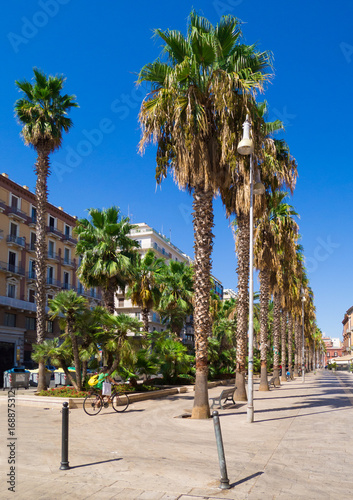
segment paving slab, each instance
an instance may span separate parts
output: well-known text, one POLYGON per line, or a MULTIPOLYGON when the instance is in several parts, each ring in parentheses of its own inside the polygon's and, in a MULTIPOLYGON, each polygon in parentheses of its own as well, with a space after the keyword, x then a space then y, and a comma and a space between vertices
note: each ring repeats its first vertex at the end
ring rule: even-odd
MULTIPOLYGON (((32 407, 19 390, 16 398, 15 493, 8 491, 7 476, 10 470, 9 457, 6 397, 0 399, 0 499, 52 500, 98 498, 102 499, 179 500, 212 499, 255 500, 279 499, 292 500, 320 500, 350 497, 353 490, 353 477, 350 470, 353 459, 353 437, 351 423, 353 419, 353 375, 337 372, 319 371, 316 375, 307 373, 304 385, 299 378, 268 392, 259 392, 255 386, 255 422, 247 423, 246 404, 240 402, 219 411, 228 472, 231 488, 225 491, 219 488, 220 473, 212 419, 202 421, 178 417, 193 407, 193 392, 179 393, 163 399, 134 402, 124 414, 118 414, 106 408, 98 416, 88 416, 80 409, 71 409, 69 416, 69 470, 59 470, 61 459, 61 431, 62 417, 60 407, 32 407)), ((210 396, 217 396, 221 391, 220 386, 209 389, 210 396)))

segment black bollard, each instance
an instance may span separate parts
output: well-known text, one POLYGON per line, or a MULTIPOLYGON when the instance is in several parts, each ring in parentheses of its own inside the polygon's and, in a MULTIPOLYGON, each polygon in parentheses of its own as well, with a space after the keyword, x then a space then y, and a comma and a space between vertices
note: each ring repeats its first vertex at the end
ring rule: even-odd
POLYGON ((227 471, 225 457, 222 437, 220 424, 218 411, 213 411, 212 416, 213 414, 213 419, 216 439, 220 468, 221 475, 220 486, 221 489, 229 489, 230 487, 227 471))
POLYGON ((69 469, 68 453, 68 449, 69 421, 69 413, 68 402, 64 402, 62 412, 62 443, 61 464, 60 469, 65 470, 69 469))

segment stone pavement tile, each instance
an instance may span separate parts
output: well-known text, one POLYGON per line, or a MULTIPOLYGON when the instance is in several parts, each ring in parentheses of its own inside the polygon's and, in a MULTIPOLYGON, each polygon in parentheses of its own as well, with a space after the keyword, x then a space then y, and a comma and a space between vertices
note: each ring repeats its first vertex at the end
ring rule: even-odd
POLYGON ((220 488, 209 489, 201 488, 193 488, 189 493, 189 495, 182 495, 179 500, 186 500, 186 498, 195 499, 212 499, 242 500, 247 498, 245 491, 240 491, 235 487, 231 487, 233 488, 221 490, 220 488))
MULTIPOLYGON (((141 498, 141 496, 144 492, 143 490, 139 490, 130 488, 125 488, 120 492, 116 494, 113 498, 119 500, 136 500, 141 498)), ((157 495, 157 500, 159 500, 159 498, 157 495)))
POLYGON ((172 494, 174 493, 164 493, 163 497, 159 500, 178 500, 180 498, 180 494, 178 493, 172 494))
MULTIPOLYGON (((136 498, 139 500, 160 500, 164 497, 164 493, 163 492, 153 491, 144 491, 141 495, 136 498)), ((177 498, 179 497, 175 497, 173 498, 177 498)))
POLYGON ((109 486, 105 486, 97 492, 92 493, 91 495, 87 496, 85 500, 94 500, 98 498, 100 499, 98 500, 111 500, 115 499, 117 495, 124 491, 125 488, 116 486, 117 485, 113 485, 109 486))

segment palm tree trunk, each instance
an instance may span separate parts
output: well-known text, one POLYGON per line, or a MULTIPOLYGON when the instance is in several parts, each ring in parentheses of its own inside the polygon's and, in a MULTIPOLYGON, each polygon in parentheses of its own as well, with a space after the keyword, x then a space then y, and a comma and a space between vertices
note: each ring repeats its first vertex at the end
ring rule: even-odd
POLYGON ((149 330, 149 309, 147 308, 143 308, 141 311, 143 326, 143 331, 145 332, 144 337, 149 330))
POLYGON ((77 390, 80 391, 82 390, 81 373, 81 364, 79 354, 79 350, 78 345, 77 338, 74 331, 73 325, 75 321, 74 319, 68 318, 67 322, 67 326, 68 334, 70 337, 72 345, 72 349, 73 353, 75 369, 76 377, 76 382, 77 390))
POLYGON ((245 386, 246 360, 247 351, 248 329, 249 293, 248 287, 249 273, 249 252, 250 230, 249 219, 248 215, 240 214, 237 219, 237 225, 238 229, 236 251, 237 249, 237 261, 238 287, 237 310, 237 337, 236 360, 236 389, 235 398, 240 401, 247 401, 247 396, 245 386))
POLYGON ((283 310, 282 309, 281 328, 281 360, 282 370, 281 381, 286 381, 286 337, 287 317, 287 313, 283 310))
POLYGON ((273 360, 273 374, 275 381, 275 385, 280 385, 279 371, 280 357, 280 329, 281 325, 280 318, 280 297, 278 292, 273 293, 273 301, 274 305, 273 310, 273 345, 274 349, 273 360))
POLYGON ((115 310, 114 296, 115 294, 115 288, 113 285, 109 284, 107 288, 103 289, 102 288, 102 293, 103 303, 105 308, 109 313, 110 314, 114 314, 115 310))
POLYGON ((292 380, 293 376, 293 359, 292 361, 293 353, 293 318, 292 313, 289 313, 288 316, 288 370, 290 373, 290 377, 292 380))
POLYGON ((299 320, 296 316, 295 321, 294 332, 294 377, 298 377, 299 375, 298 369, 299 365, 299 347, 300 339, 299 341, 300 329, 300 325, 299 320))
POLYGON ((213 192, 207 191, 202 187, 195 187, 193 197, 193 213, 195 261, 194 266, 194 324, 195 346, 196 375, 195 384, 195 395, 192 413, 192 418, 205 419, 210 417, 210 413, 208 395, 208 338, 211 333, 211 323, 209 311, 211 280, 211 256, 213 245, 213 236, 212 232, 213 224, 213 192))
MULTIPOLYGON (((39 345, 45 340, 46 328, 46 267, 46 251, 47 247, 46 240, 47 195, 47 178, 49 174, 49 151, 38 149, 37 151, 38 155, 35 167, 35 171, 37 176, 36 187, 37 216, 36 225, 36 262, 35 266, 36 276, 36 298, 37 320, 36 324, 37 342, 39 345)), ((47 388, 45 376, 45 366, 44 362, 39 362, 38 385, 38 392, 47 388)))
POLYGON ((261 363, 261 371, 260 380, 259 391, 269 391, 268 381, 267 376, 267 364, 268 330, 268 315, 269 293, 269 272, 265 269, 260 271, 260 276, 259 274, 260 282, 260 341, 261 363))

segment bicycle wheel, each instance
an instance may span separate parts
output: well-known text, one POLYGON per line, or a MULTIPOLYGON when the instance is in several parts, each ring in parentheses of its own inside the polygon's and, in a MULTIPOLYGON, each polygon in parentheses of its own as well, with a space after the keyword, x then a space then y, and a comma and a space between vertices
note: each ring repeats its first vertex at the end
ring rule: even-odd
POLYGON ((128 408, 129 404, 129 399, 127 395, 122 393, 115 393, 112 398, 112 405, 113 409, 117 412, 123 412, 128 408))
POLYGON ((92 393, 92 394, 87 395, 83 403, 83 408, 86 413, 87 414, 91 416, 96 415, 101 411, 103 404, 102 399, 100 395, 96 393, 92 393))

